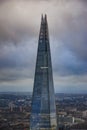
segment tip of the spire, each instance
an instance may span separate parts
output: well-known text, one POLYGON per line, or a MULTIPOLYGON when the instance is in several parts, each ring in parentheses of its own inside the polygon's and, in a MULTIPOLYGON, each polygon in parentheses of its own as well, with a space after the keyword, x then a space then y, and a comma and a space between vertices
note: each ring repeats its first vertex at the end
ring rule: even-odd
POLYGON ((43 13, 41 16, 42 20, 43 18, 43 13))
POLYGON ((47 19, 47 14, 45 14, 45 19, 47 19))
POLYGON ((43 13, 41 16, 41 21, 43 21, 43 13))
POLYGON ((45 13, 44 17, 42 13, 41 18, 41 22, 44 23, 42 22, 46 23, 47 21, 47 15, 45 13))
POLYGON ((44 19, 45 23, 47 23, 47 16, 46 13, 44 19))

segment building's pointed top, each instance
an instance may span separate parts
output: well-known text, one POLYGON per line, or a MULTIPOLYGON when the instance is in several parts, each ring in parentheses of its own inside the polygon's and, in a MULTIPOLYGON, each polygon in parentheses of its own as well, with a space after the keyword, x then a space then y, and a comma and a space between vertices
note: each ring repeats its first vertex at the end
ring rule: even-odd
POLYGON ((56 113, 55 96, 54 91, 53 78, 52 71, 51 56, 50 49, 49 34, 48 29, 47 18, 46 13, 44 16, 42 15, 40 31, 39 35, 38 46, 37 56, 36 65, 35 73, 34 84, 32 100, 31 114, 30 119, 30 130, 57 130, 57 122, 56 113))
POLYGON ((41 16, 41 21, 43 21, 43 13, 41 16))
POLYGON ((47 21, 47 15, 45 13, 45 21, 47 21))
POLYGON ((41 22, 44 23, 42 22, 46 23, 47 21, 47 15, 45 14, 44 18, 42 13, 41 18, 41 22))
POLYGON ((47 23, 47 16, 46 13, 44 19, 46 25, 47 23))

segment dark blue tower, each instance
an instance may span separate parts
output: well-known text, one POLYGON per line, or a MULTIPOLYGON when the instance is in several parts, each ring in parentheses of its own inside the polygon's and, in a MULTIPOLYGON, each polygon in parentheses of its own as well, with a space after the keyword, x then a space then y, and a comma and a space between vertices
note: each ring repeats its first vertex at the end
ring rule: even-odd
POLYGON ((53 82, 52 66, 51 61, 50 47, 49 40, 48 26, 47 21, 47 17, 45 14, 45 17, 42 16, 41 23, 39 38, 38 45, 37 57, 36 64, 35 76, 34 80, 34 84, 32 100, 32 106, 30 122, 30 130, 57 130, 57 124, 56 113, 55 98, 53 82))

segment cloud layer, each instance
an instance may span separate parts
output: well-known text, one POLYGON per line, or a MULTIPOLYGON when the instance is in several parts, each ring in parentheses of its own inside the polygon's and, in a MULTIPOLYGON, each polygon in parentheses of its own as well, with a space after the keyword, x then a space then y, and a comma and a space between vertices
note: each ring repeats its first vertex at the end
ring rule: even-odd
MULTIPOLYGON (((23 86, 20 82, 24 82, 26 84, 24 86, 31 86, 31 82, 27 79, 31 79, 33 83, 36 58, 36 55, 38 43, 38 39, 40 22, 40 18, 42 13, 47 13, 50 33, 50 39, 52 58, 54 77, 54 81, 56 90, 60 90, 57 86, 62 86, 61 90, 65 85, 65 87, 67 91, 67 86, 80 86, 84 86, 86 90, 87 82, 83 80, 86 79, 87 75, 87 36, 86 38, 87 30, 87 10, 86 6, 87 4, 86 0, 47 0, 49 1, 41 0, 34 1, 28 0, 2 0, 4 1, 0 1, 0 78, 1 86, 3 86, 2 91, 5 90, 6 86, 8 86, 8 90, 12 89, 11 88, 12 82, 15 82, 15 89, 19 86, 23 86), (81 83, 79 79, 83 79, 81 81, 81 83)), ((28 87, 26 87, 27 91, 28 87)))

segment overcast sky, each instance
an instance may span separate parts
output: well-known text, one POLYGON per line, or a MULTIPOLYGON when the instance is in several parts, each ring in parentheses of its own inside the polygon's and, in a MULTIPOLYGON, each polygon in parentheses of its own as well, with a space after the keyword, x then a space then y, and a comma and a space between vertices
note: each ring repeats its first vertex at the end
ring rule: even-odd
POLYGON ((49 28, 50 40, 51 52, 52 58, 53 72, 55 92, 80 93, 87 93, 87 0, 0 0, 0 91, 32 91, 33 87, 35 67, 37 50, 38 42, 38 38, 40 26, 41 18, 41 14, 47 14, 49 28))

